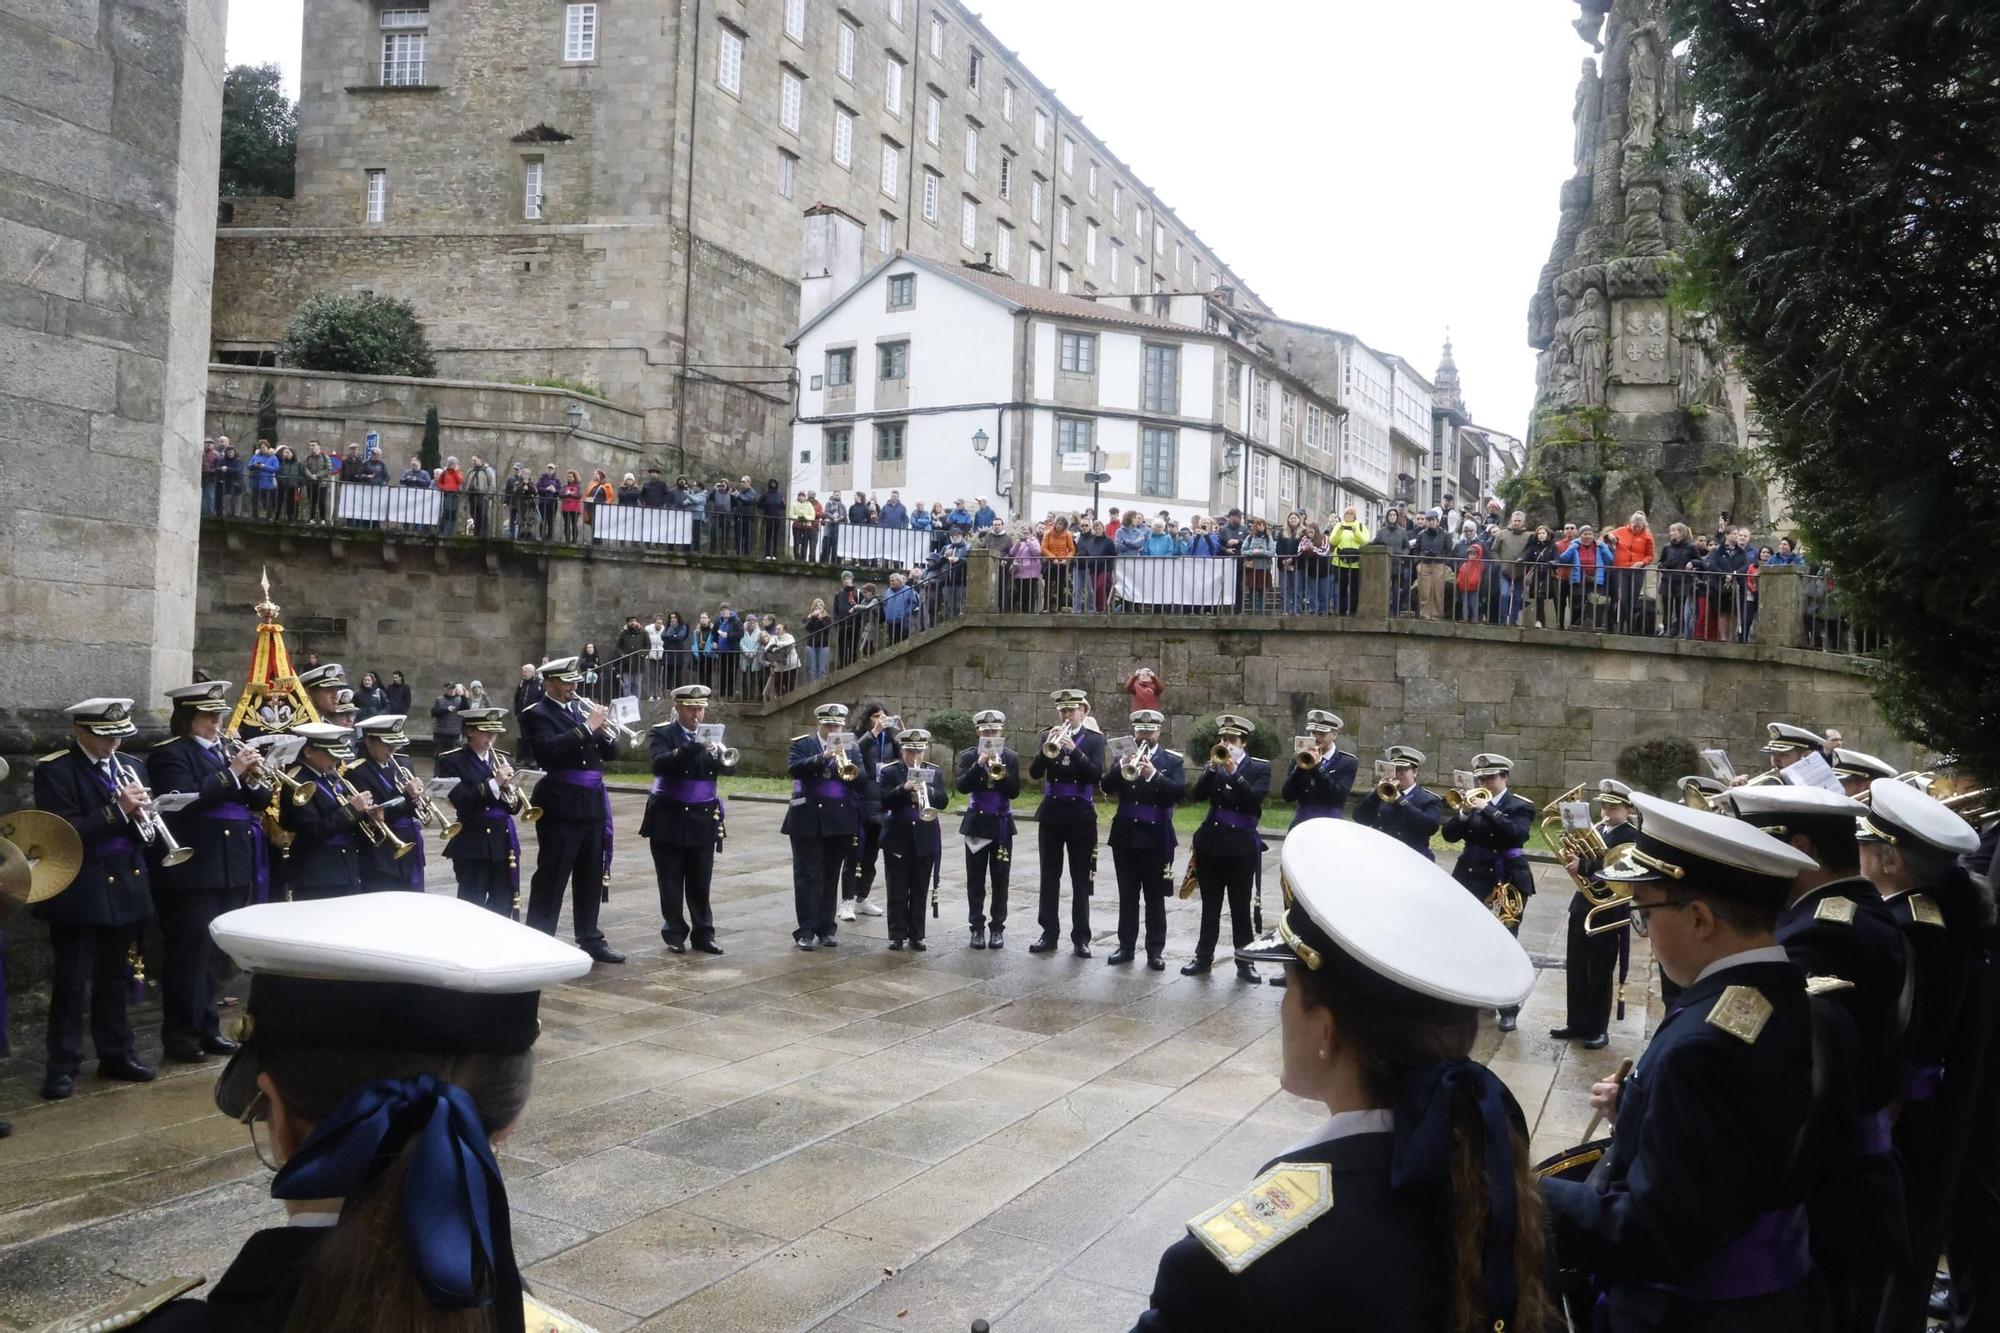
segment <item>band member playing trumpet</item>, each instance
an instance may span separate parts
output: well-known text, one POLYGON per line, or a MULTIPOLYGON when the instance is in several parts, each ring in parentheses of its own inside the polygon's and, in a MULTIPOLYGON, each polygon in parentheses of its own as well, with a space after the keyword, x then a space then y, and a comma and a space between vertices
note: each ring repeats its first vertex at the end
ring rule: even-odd
POLYGON ((720 956, 725 950, 716 942, 710 895, 715 858, 725 838, 724 806, 717 789, 717 777, 735 772, 734 754, 704 740, 700 732, 711 695, 709 686, 683 685, 672 691, 674 717, 651 728, 648 739, 654 781, 639 833, 650 841, 663 922, 661 934, 670 953, 684 954, 690 943, 699 952, 720 956))
POLYGON ((288 798, 278 803, 280 825, 293 836, 285 864, 288 897, 299 900, 345 896, 361 892, 362 852, 369 842, 360 825, 376 816, 373 797, 365 790, 347 788, 340 767, 354 758, 348 746, 352 730, 327 723, 299 723, 290 730, 305 740, 293 777, 311 787, 311 799, 302 804, 288 798))
POLYGON ((609 947, 597 923, 611 851, 611 829, 608 797, 603 784, 603 762, 617 755, 618 734, 604 705, 587 703, 576 696, 584 674, 576 657, 566 657, 543 663, 539 670, 545 686, 545 696, 521 714, 522 734, 545 771, 531 798, 545 813, 536 823, 537 865, 531 881, 526 924, 554 935, 566 890, 570 891, 576 945, 600 964, 624 963, 624 956, 609 947))
POLYGON ((1830 757, 1830 764, 1846 796, 1858 799, 1868 792, 1872 781, 1877 778, 1895 778, 1901 772, 1892 765, 1876 756, 1845 748, 1836 748, 1830 757))
MULTIPOLYGON (((1451 874, 1474 895, 1495 908, 1503 923, 1518 936, 1519 915, 1507 898, 1515 895, 1520 913, 1536 889, 1524 849, 1532 830, 1537 807, 1507 789, 1513 762, 1503 754, 1483 753, 1473 756, 1471 771, 1476 785, 1471 791, 1459 794, 1453 810, 1440 829, 1446 842, 1466 844, 1451 874)), ((1518 1007, 1498 1010, 1500 1032, 1515 1031, 1518 1007)))
POLYGON ((1384 750, 1384 760, 1391 766, 1392 776, 1379 782, 1356 804, 1355 821, 1385 832, 1428 859, 1435 859, 1430 843, 1446 815, 1443 799, 1420 784, 1417 775, 1425 761, 1424 753, 1410 746, 1394 745, 1384 750))
POLYGON ((222 913, 248 904, 253 895, 268 896, 269 882, 261 815, 273 798, 256 749, 226 742, 220 734, 221 721, 231 706, 229 681, 210 681, 170 689, 172 737, 151 749, 146 768, 157 793, 191 793, 194 802, 165 818, 179 843, 193 854, 181 865, 154 869, 154 897, 164 957, 161 970, 163 1044, 166 1059, 190 1064, 234 1051, 237 1045, 221 1036, 215 1004, 216 978, 209 924, 222 913))
POLYGON ((1313 748, 1296 750, 1292 769, 1286 775, 1280 792, 1283 800, 1296 804, 1291 828, 1313 818, 1340 818, 1356 777, 1358 762, 1354 755, 1337 749, 1338 736, 1344 725, 1341 718, 1331 711, 1316 709, 1307 714, 1307 729, 1313 748))
POLYGON ((1147 965, 1150 970, 1164 970, 1163 954, 1167 931, 1165 906, 1178 839, 1173 824, 1173 810, 1186 796, 1184 757, 1159 745, 1165 716, 1155 709, 1139 709, 1130 715, 1137 751, 1122 764, 1108 764, 1102 788, 1119 799, 1108 839, 1119 893, 1118 944, 1107 964, 1120 965, 1133 961, 1143 903, 1147 965))
POLYGON ((457 882, 457 897, 507 917, 515 912, 519 894, 519 839, 509 800, 513 770, 505 755, 496 749, 497 737, 504 732, 508 708, 466 709, 461 715, 463 745, 437 755, 433 769, 437 777, 458 779, 448 796, 460 830, 443 843, 443 855, 451 862, 457 882))
POLYGON ((342 663, 326 663, 299 673, 298 684, 311 704, 320 721, 336 725, 347 725, 336 721, 340 706, 339 695, 341 691, 348 690, 351 706, 351 692, 342 663))
POLYGON ((1104 767, 1105 739, 1088 725, 1088 697, 1082 689, 1066 688, 1053 692, 1060 722, 1045 735, 1030 763, 1030 777, 1043 782, 1043 800, 1037 811, 1040 872, 1039 935, 1028 952, 1044 954, 1057 949, 1061 927, 1060 900, 1062 872, 1067 859, 1072 899, 1070 937, 1076 957, 1091 957, 1090 901, 1095 861, 1096 818, 1095 798, 1104 767))
POLYGON ((896 736, 900 758, 880 768, 877 781, 885 819, 881 843, 887 887, 890 949, 924 951, 926 892, 934 892, 938 881, 941 844, 939 813, 947 807, 950 795, 937 768, 924 763, 932 741, 928 729, 905 729, 896 736))
POLYGON ((970 798, 959 828, 966 858, 970 948, 1003 948, 1015 827, 1010 803, 1021 791, 1019 756, 1001 743, 992 755, 982 751, 1002 739, 1006 718, 1003 711, 987 709, 974 716, 979 742, 956 756, 956 789, 970 798), (987 912, 986 885, 990 875, 992 890, 991 912, 987 912))
MULTIPOLYGON (((1263 841, 1257 830, 1263 803, 1269 792, 1272 765, 1246 752, 1253 725, 1239 716, 1224 714, 1217 719, 1217 742, 1194 787, 1193 798, 1209 800, 1210 812, 1192 839, 1193 853, 1201 900, 1201 923, 1194 959, 1180 969, 1184 976, 1208 973, 1219 935, 1221 913, 1225 898, 1230 909, 1233 948, 1242 950, 1255 935, 1251 906, 1252 887, 1260 878, 1263 841)), ((1253 963, 1240 957, 1235 961, 1239 980, 1255 984, 1260 980, 1253 963)))
POLYGON ((396 757, 410 742, 403 729, 404 715, 386 714, 365 718, 354 728, 363 753, 343 768, 343 775, 358 789, 369 793, 388 830, 413 849, 399 856, 389 839, 373 842, 363 852, 361 868, 363 890, 424 890, 425 849, 421 824, 414 810, 422 796, 423 784, 396 757))
POLYGON ((122 739, 135 734, 130 699, 92 698, 66 708, 74 730, 70 748, 43 757, 32 773, 35 808, 69 821, 83 842, 83 861, 69 889, 32 907, 35 916, 48 923, 53 957, 46 1041, 47 1058, 42 1096, 51 1101, 71 1097, 81 1064, 84 1021, 88 1011, 100 1077, 133 1082, 152 1081, 156 1071, 140 1062, 127 1017, 128 953, 137 925, 153 913, 147 851, 141 829, 151 798, 142 768, 117 753, 122 739))
POLYGON ((791 840, 796 921, 794 939, 798 950, 837 947, 836 900, 840 892, 842 864, 860 836, 860 789, 871 780, 852 746, 834 747, 831 739, 843 730, 849 714, 845 705, 827 704, 816 709, 816 731, 793 739, 787 756, 793 791, 781 830, 791 840))
MULTIPOLYGON (((1591 936, 1584 929, 1594 901, 1579 888, 1569 902, 1566 944, 1566 1022, 1549 1033, 1555 1040, 1580 1040, 1586 1050, 1603 1049, 1608 1043, 1608 1026, 1612 1015, 1620 956, 1629 946, 1629 937, 1623 931, 1605 931, 1591 936)), ((1611 849, 1635 841, 1638 830, 1633 818, 1630 787, 1614 779, 1601 780, 1598 799, 1604 818, 1594 828, 1607 849, 1604 855, 1589 853, 1565 858, 1565 868, 1579 885, 1587 882, 1601 870, 1611 849)))

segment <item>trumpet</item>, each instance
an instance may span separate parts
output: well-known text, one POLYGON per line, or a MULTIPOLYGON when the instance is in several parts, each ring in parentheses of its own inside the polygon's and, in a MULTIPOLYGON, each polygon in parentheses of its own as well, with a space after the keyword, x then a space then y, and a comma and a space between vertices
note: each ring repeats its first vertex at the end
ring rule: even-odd
MULTIPOLYGON (((393 859, 400 859, 412 851, 413 845, 398 838, 388 824, 385 816, 377 810, 360 818, 358 827, 364 838, 376 847, 388 847, 393 849, 393 859)), ((344 774, 336 769, 332 774, 337 784, 337 791, 342 804, 350 810, 355 810, 354 798, 361 794, 344 774)))
POLYGON ((1454 812, 1463 810, 1475 812, 1485 808, 1492 799, 1491 793, 1482 787, 1464 791, 1453 789, 1447 790, 1444 795, 1445 804, 1454 812))
POLYGON ((990 780, 996 783, 1003 781, 1006 775, 1006 768, 1004 759, 1000 753, 996 751, 990 757, 986 765, 987 772, 990 780))
POLYGON ((1384 779, 1376 784, 1376 793, 1379 800, 1383 802, 1392 803, 1399 802, 1402 798, 1402 791, 1393 779, 1384 779))
MULTIPOLYGON (((149 846, 157 843, 164 850, 162 865, 168 867, 178 866, 192 857, 193 852, 179 845, 153 804, 149 795, 132 820, 143 842, 149 846)), ((117 768, 129 783, 139 783, 138 771, 124 762, 117 762, 117 768)))
POLYGON ((1157 747, 1150 742, 1138 743, 1134 750, 1120 765, 1121 776, 1128 782, 1138 780, 1142 766, 1157 747))
POLYGON ((522 792, 515 783, 515 770, 508 755, 495 749, 494 754, 495 781, 499 784, 499 793, 502 802, 512 815, 529 823, 537 822, 544 814, 541 808, 533 805, 526 793, 522 792))
POLYGON ((842 782, 853 782, 859 775, 859 767, 848 749, 844 747, 833 753, 833 762, 836 775, 842 782))
POLYGON ((1062 753, 1066 741, 1073 745, 1076 732, 1066 722, 1051 728, 1041 750, 1045 758, 1053 760, 1059 758, 1062 753))
POLYGON ((1212 747, 1209 757, 1209 764, 1226 766, 1232 761, 1232 756, 1229 746, 1219 741, 1212 747))
POLYGON ((921 776, 915 776, 905 785, 915 794, 919 820, 923 822, 936 822, 938 815, 937 810, 929 804, 928 785, 921 776))
MULTIPOLYGON (((420 792, 409 797, 412 813, 424 826, 442 829, 442 839, 447 841, 460 831, 459 821, 448 818, 438 810, 434 803, 420 792)), ((403 779, 411 783, 419 781, 413 772, 399 761, 391 760, 394 766, 403 779)))
POLYGON ((1295 750, 1295 762, 1300 771, 1310 771, 1316 768, 1322 760, 1318 750, 1311 748, 1301 748, 1295 750))
POLYGON ((286 792, 293 804, 301 806, 311 803, 314 787, 293 777, 280 766, 270 763, 264 752, 241 741, 233 736, 225 735, 220 738, 223 744, 225 757, 232 761, 243 749, 251 749, 258 757, 255 771, 258 775, 269 779, 286 792))

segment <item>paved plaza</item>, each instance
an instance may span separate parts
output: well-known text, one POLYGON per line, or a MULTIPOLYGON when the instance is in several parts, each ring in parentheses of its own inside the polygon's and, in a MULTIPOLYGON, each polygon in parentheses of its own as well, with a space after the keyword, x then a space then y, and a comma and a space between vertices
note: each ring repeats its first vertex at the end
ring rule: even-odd
MULTIPOLYGON (((535 1290, 597 1329, 962 1333, 981 1316, 999 1333, 1128 1329, 1145 1304, 1158 1256, 1194 1214, 1225 1197, 1325 1115, 1278 1089, 1280 990, 1241 985, 1225 963, 1207 978, 1181 978, 1199 920, 1196 900, 1171 900, 1167 972, 1105 965, 1117 911, 1108 855, 1100 862, 1096 957, 1033 956, 1035 886, 1016 882, 1005 951, 965 948, 963 860, 948 816, 943 910, 924 955, 888 952, 883 918, 843 924, 837 951, 796 952, 788 849, 777 804, 734 801, 714 896, 724 958, 666 954, 636 796, 617 797, 619 841, 604 929, 630 961, 544 995, 540 1067, 531 1104, 502 1153, 515 1219, 515 1249, 535 1290)), ((40 1103, 40 1033, 15 1027, 15 1058, 0 1062, 0 1110, 16 1127, 0 1145, 0 1330, 26 1330, 173 1274, 217 1276, 249 1233, 283 1218, 243 1128, 216 1114, 209 1095, 217 1067, 168 1066, 151 1086, 105 1085, 87 1076, 69 1103, 40 1103)), ((1558 868, 1542 865, 1522 938, 1542 969, 1515 1033, 1503 1038, 1488 1019, 1475 1052, 1509 1083, 1529 1115, 1537 1157, 1577 1141, 1588 1117, 1583 1089, 1642 1044, 1648 964, 1637 940, 1628 1011, 1606 1052, 1576 1052, 1542 1035, 1563 1018, 1562 926, 1570 886, 1558 868)), ((156 1003, 139 1011, 144 1053, 158 1055, 156 1003)), ((1266 913, 1278 905, 1275 839, 1266 864, 1266 913)), ((449 892, 450 870, 431 848, 431 886, 449 892)))

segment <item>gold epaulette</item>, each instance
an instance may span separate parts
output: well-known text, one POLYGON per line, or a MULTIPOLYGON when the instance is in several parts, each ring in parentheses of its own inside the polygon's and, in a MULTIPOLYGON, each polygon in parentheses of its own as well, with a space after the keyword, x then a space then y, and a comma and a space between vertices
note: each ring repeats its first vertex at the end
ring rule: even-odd
POLYGON ((170 736, 162 740, 156 742, 148 748, 153 749, 161 748, 174 743, 182 738, 178 736, 170 736))
POLYGON ((1723 992, 1709 1012, 1706 1021, 1748 1044, 1754 1044, 1774 1011, 1773 1004, 1754 987, 1743 985, 1730 985, 1723 992))
POLYGON ((1907 900, 1913 921, 1920 924, 1942 927, 1946 924, 1941 910, 1933 899, 1923 893, 1910 893, 1907 900))
POLYGON ((361 759, 356 759, 340 767, 338 771, 343 775, 362 767, 368 761, 361 759))
POLYGON ((1288 1238, 1297 1235, 1334 1206, 1330 1165, 1322 1162, 1281 1162, 1257 1178, 1245 1191, 1188 1221, 1187 1230, 1216 1257, 1230 1273, 1239 1274, 1288 1238))
POLYGON ((789 743, 795 744, 801 741, 812 738, 813 733, 807 733, 799 736, 793 737, 789 743))
POLYGON ((1823 899, 1817 904, 1814 913, 1814 920, 1835 922, 1841 924, 1853 924, 1857 910, 1857 904, 1851 899, 1836 896, 1823 899))
POLYGON ((1808 975, 1806 983, 1807 993, 1811 996, 1817 996, 1844 989, 1854 988, 1854 983, 1834 975, 1808 975))
POLYGON ((554 1308, 541 1304, 535 1298, 523 1293, 524 1333, 596 1333, 595 1329, 554 1308))
POLYGON ((41 756, 37 761, 38 764, 43 764, 55 761, 61 758, 70 751, 64 750, 60 750, 46 755, 41 756))
POLYGON ((107 1333, 132 1327, 166 1304, 205 1284, 205 1278, 170 1278, 127 1294, 85 1313, 50 1324, 44 1333, 107 1333))
POLYGON ((434 758, 442 758, 460 752, 464 747, 460 746, 440 753, 434 758))

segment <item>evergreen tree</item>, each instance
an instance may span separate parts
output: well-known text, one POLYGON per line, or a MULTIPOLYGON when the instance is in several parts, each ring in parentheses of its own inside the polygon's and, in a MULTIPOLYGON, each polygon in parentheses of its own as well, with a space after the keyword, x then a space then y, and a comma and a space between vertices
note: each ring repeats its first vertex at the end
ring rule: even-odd
POLYGON ((225 77, 222 106, 220 192, 224 196, 292 196, 294 192, 298 109, 281 90, 281 72, 276 64, 256 66, 241 65, 230 68, 225 77))
POLYGON ((441 464, 440 424, 437 409, 433 406, 427 409, 420 448, 420 460, 422 467, 435 475, 439 471, 441 464))
POLYGON ((304 301, 286 331, 283 354, 284 364, 298 368, 349 374, 390 375, 429 378, 435 375, 435 362, 421 327, 408 303, 368 294, 346 296, 320 292, 304 301))

